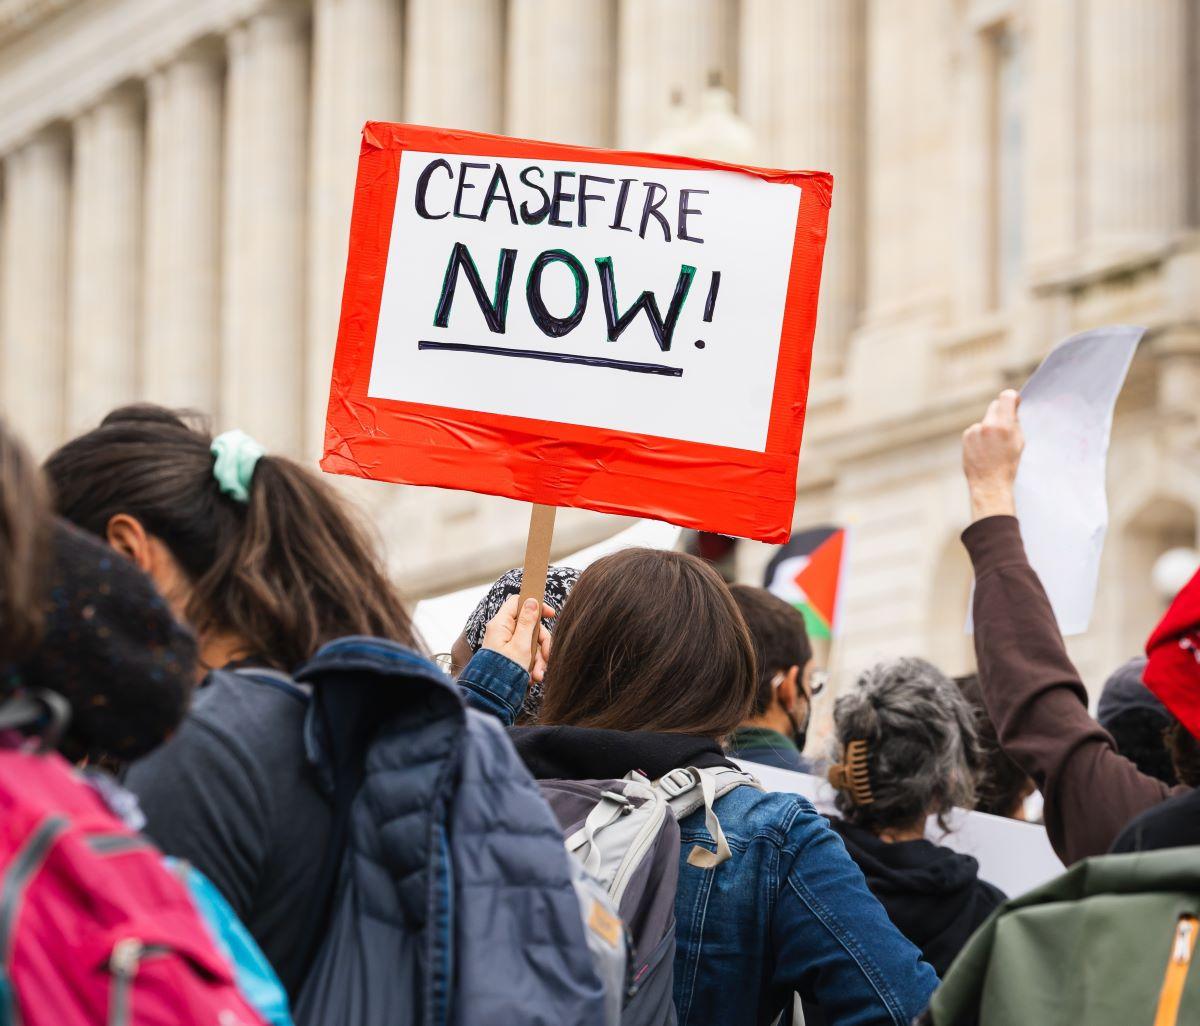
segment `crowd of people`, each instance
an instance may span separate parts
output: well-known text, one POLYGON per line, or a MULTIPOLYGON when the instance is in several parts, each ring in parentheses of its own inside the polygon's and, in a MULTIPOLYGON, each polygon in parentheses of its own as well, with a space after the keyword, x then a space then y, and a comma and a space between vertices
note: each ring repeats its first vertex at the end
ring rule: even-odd
MULTIPOLYGON (((17 437, 0 426, 0 1023, 12 1026, 197 1023, 206 1026, 374 1026, 386 1023, 707 1024, 1017 1022, 985 1014, 998 989, 977 984, 987 967, 1000 978, 998 920, 1029 908, 980 876, 977 860, 935 841, 954 809, 1021 818, 1027 797, 1039 790, 1049 842, 1067 867, 1101 856, 1199 844, 1200 583, 1185 588, 1139 658, 1113 673, 1094 719, 1041 585, 1024 553, 1012 495, 1022 444, 1016 393, 1004 392, 963 436, 963 460, 973 519, 962 538, 974 566, 977 676, 953 680, 916 654, 865 668, 836 698, 831 750, 806 743, 813 699, 826 684, 798 610, 760 588, 727 584, 707 561, 681 552, 626 548, 578 571, 550 567, 544 603, 522 601, 519 570, 495 583, 446 657, 429 654, 357 513, 317 475, 233 430, 212 438, 202 421, 146 404, 119 409, 36 465, 17 437), (826 819, 801 795, 765 790, 753 774, 757 764, 827 777, 839 814, 826 819)), ((1067 1022, 1061 1008, 1022 1021, 1067 1022)), ((1078 950, 1058 950, 1065 971, 1078 950)))

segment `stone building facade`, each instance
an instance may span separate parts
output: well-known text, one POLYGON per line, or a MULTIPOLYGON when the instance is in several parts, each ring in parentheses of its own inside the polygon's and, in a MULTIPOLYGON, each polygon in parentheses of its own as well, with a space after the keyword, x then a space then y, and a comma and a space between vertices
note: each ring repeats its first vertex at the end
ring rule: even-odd
MULTIPOLYGON (((1057 338, 1097 323, 1138 322, 1150 327, 1118 409, 1110 467, 1111 525, 1094 628, 1072 646, 1090 680, 1135 650, 1161 607, 1148 568, 1166 547, 1196 544, 1200 488, 1196 398, 1200 391, 1200 71, 1200 3, 1184 0, 0 0, 0 400, 4 414, 42 451, 134 397, 212 411, 219 426, 242 426, 274 449, 312 460, 319 450, 361 122, 403 120, 580 143, 645 148, 685 135, 714 79, 732 99, 736 133, 764 164, 832 170, 836 183, 795 523, 845 522, 852 532, 838 667, 901 651, 924 651, 957 671, 970 660, 961 625, 970 579, 957 537, 968 516, 958 465, 958 435, 1001 385, 1020 382, 1057 338)), ((415 595, 482 579, 519 559, 527 516, 521 505, 462 493, 363 485, 351 489, 378 518, 400 577, 415 595)), ((560 519, 559 545, 574 548, 614 530, 613 519, 570 510, 560 519)), ((747 544, 741 567, 751 577, 766 554, 747 544)))

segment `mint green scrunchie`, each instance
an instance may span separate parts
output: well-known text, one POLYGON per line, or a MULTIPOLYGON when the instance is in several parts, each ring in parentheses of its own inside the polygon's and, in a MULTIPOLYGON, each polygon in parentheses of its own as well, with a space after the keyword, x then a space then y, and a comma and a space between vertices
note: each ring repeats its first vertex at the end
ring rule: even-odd
POLYGON ((258 460, 265 454, 265 450, 258 442, 241 430, 235 429, 220 434, 213 440, 210 450, 214 457, 213 473, 222 493, 241 503, 247 503, 249 499, 249 489, 258 460))

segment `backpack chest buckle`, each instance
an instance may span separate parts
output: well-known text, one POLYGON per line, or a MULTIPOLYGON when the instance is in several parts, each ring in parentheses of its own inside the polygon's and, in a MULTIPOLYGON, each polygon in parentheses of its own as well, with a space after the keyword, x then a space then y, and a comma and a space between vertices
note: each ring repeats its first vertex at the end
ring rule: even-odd
POLYGON ((696 787, 698 781, 697 776, 692 770, 684 768, 675 768, 659 779, 658 784, 659 789, 670 798, 674 798, 686 793, 696 787))

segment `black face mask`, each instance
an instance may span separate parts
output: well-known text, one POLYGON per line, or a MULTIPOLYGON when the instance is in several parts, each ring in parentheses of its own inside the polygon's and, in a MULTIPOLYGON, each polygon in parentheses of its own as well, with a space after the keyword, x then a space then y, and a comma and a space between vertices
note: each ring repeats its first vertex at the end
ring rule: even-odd
POLYGON ((785 711, 792 727, 792 739, 798 749, 802 754, 805 747, 808 729, 811 717, 811 711, 809 707, 802 724, 793 710, 785 711))

